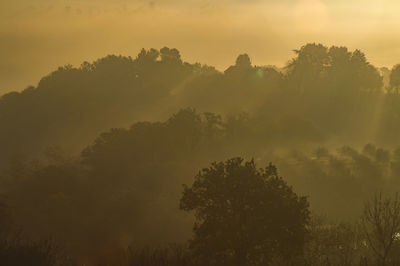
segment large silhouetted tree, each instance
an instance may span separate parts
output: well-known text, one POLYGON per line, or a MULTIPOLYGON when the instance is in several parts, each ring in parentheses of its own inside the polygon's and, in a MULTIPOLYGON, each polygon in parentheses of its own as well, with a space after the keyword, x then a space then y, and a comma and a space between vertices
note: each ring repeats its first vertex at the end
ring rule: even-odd
POLYGON ((264 169, 257 169, 253 160, 245 162, 242 158, 234 158, 224 162, 214 163, 208 168, 203 169, 195 178, 194 184, 190 187, 185 186, 179 207, 186 211, 195 211, 196 221, 194 227, 194 237, 190 244, 202 265, 267 265, 277 256, 281 255, 288 258, 300 251, 306 235, 306 227, 309 217, 308 202, 306 198, 297 196, 282 178, 278 176, 277 168, 271 164, 264 169))

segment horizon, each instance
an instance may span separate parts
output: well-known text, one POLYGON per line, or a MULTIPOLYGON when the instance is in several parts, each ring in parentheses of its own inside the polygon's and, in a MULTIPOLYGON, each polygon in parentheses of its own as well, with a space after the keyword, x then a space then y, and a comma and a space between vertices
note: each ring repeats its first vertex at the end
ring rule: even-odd
POLYGON ((282 68, 294 55, 292 51, 308 43, 321 43, 327 46, 345 46, 352 50, 359 49, 364 52, 371 63, 378 67, 386 67, 390 69, 400 61, 400 37, 396 37, 400 31, 399 22, 396 18, 396 10, 400 10, 400 4, 395 1, 373 1, 366 4, 358 0, 346 1, 301 0, 269 1, 256 0, 244 2, 239 0, 232 2, 224 0, 217 1, 195 0, 180 3, 174 0, 156 1, 132 0, 119 1, 63 0, 53 2, 43 0, 33 3, 26 1, 12 2, 6 1, 0 2, 0 23, 4 25, 0 30, 0 77, 0 94, 11 91, 20 91, 30 85, 36 85, 42 76, 49 74, 60 66, 70 64, 77 66, 86 61, 92 61, 110 54, 134 56, 143 48, 160 48, 166 46, 179 49, 184 60, 214 66, 219 70, 223 70, 233 64, 237 54, 248 53, 255 65, 274 65, 282 68))

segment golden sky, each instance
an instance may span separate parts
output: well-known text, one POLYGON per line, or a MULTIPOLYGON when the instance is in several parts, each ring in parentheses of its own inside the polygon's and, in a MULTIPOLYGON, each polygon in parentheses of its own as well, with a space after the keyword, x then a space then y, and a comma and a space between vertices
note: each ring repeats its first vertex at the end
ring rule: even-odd
POLYGON ((166 46, 178 48, 182 53, 184 60, 191 62, 197 61, 213 65, 222 70, 234 62, 237 55, 246 52, 251 56, 255 64, 283 66, 293 55, 292 50, 308 42, 320 42, 327 45, 345 45, 352 49, 358 48, 365 52, 372 63, 378 66, 392 66, 400 61, 400 1, 395 0, 189 0, 16 0, 0 0, 0 94, 12 90, 20 90, 29 85, 36 85, 40 78, 61 65, 69 64, 78 65, 83 61, 90 61, 111 53, 135 56, 141 48, 159 48, 166 46))

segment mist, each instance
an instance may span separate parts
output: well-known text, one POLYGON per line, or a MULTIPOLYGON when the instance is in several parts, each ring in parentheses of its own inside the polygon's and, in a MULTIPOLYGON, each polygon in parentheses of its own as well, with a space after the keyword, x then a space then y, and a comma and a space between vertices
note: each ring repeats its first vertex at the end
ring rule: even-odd
POLYGON ((132 0, 116 1, 74 0, 0 1, 0 265, 31 266, 201 266, 205 265, 232 266, 268 265, 273 266, 400 266, 400 71, 398 1, 285 0, 281 1, 132 0))

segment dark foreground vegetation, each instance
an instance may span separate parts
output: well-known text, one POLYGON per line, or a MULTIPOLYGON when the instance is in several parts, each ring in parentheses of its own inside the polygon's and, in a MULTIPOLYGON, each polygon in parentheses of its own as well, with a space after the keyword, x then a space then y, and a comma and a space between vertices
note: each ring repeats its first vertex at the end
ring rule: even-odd
POLYGON ((378 69, 369 63, 363 53, 342 47, 327 47, 317 44, 308 44, 295 51, 295 57, 282 69, 271 66, 253 66, 248 55, 240 55, 233 66, 222 72, 208 66, 183 62, 177 49, 143 50, 136 57, 108 56, 91 63, 85 62, 79 67, 65 66, 43 78, 37 86, 3 95, 0 99, 0 189, 1 200, 0 227, 0 265, 281 265, 384 265, 389 266, 400 265, 400 202, 397 193, 400 189, 400 67, 378 69))
POLYGON ((152 246, 141 246, 134 242, 126 248, 112 246, 90 258, 89 262, 80 261, 83 257, 70 257, 52 241, 28 241, 15 230, 11 215, 7 206, 2 206, 2 217, 0 247, 0 261, 6 265, 71 265, 119 265, 123 266, 138 265, 185 265, 189 266, 208 265, 302 265, 307 266, 350 265, 400 265, 400 198, 397 193, 390 197, 384 196, 380 193, 365 202, 362 215, 355 222, 333 222, 324 217, 311 215, 307 197, 298 196, 288 184, 278 175, 277 168, 271 164, 264 168, 258 169, 254 161, 245 161, 241 158, 233 158, 225 162, 213 163, 209 168, 205 168, 197 174, 192 185, 184 187, 180 203, 180 210, 196 213, 193 228, 193 235, 187 243, 152 246))

